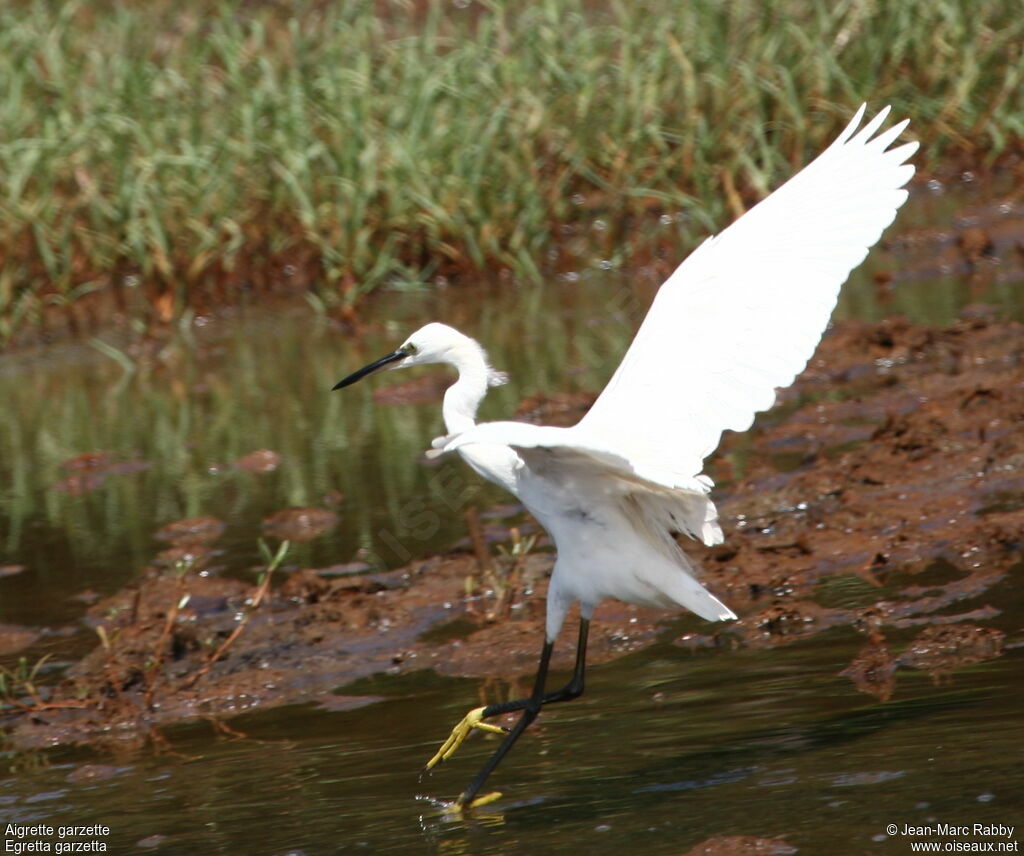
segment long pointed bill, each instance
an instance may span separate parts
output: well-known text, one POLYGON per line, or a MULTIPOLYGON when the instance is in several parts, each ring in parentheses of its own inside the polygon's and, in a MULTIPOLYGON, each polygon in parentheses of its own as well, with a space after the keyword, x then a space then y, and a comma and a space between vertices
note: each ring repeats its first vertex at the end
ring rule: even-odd
POLYGON ((398 350, 358 370, 340 381, 332 387, 332 390, 337 390, 350 385, 384 368, 390 364, 394 363, 408 356, 407 352, 398 350))

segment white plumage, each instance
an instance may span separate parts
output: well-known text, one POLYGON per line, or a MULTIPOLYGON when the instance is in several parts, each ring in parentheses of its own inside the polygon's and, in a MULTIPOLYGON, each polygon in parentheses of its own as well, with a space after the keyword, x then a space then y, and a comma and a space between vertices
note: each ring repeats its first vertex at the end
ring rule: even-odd
POLYGON ((673 535, 678 532, 711 545, 723 541, 715 507, 708 496, 713 482, 700 471, 725 430, 746 431, 756 413, 772 406, 777 388, 788 385, 805 366, 826 327, 842 283, 892 221, 908 194, 903 188, 915 170, 905 162, 916 149, 916 142, 890 148, 907 124, 906 120, 879 135, 888 107, 858 130, 865 111, 863 105, 836 141, 802 171, 717 236, 708 239, 680 265, 663 286, 615 374, 585 417, 572 428, 555 428, 512 422, 475 423, 476 411, 489 386, 503 382, 478 343, 444 324, 430 323, 415 333, 396 351, 349 376, 334 388, 345 386, 380 369, 437 362, 453 364, 460 376, 444 395, 443 416, 449 434, 434 441, 433 456, 457 451, 476 472, 514 493, 551 535, 558 552, 548 594, 546 640, 532 697, 470 711, 427 767, 447 758, 473 728, 497 730, 483 719, 521 709, 523 717, 458 801, 470 805, 485 779, 544 704, 576 697, 582 690, 587 627, 595 606, 604 598, 660 607, 684 606, 707 620, 735 618, 733 612, 702 586, 673 535), (580 601, 582 619, 575 677, 564 689, 545 694, 545 680, 553 643, 573 602, 580 601))
POLYGON ((734 618, 733 613, 699 584, 670 533, 680 532, 714 545, 723 539, 713 504, 708 498, 712 480, 700 473, 705 458, 716 448, 723 430, 746 431, 756 413, 773 406, 776 389, 788 385, 805 366, 826 327, 843 282, 892 221, 908 194, 903 188, 915 169, 906 163, 918 143, 889 148, 908 123, 904 121, 875 137, 888 112, 887 107, 859 131, 863 105, 837 140, 813 162, 718 235, 708 239, 681 264, 661 288, 616 373, 585 417, 570 429, 509 422, 484 423, 434 442, 441 452, 458 451, 481 473, 515 493, 551 534, 559 551, 548 603, 548 637, 555 638, 570 602, 580 599, 586 616, 603 596, 658 606, 683 605, 708 620, 734 618), (500 459, 498 479, 487 472, 500 459))

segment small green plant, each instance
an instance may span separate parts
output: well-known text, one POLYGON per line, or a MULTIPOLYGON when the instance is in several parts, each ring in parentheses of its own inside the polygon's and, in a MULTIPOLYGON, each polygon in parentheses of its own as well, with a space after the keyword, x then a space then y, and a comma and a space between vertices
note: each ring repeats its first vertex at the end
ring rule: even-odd
POLYGON ((0 707, 5 708, 24 709, 30 707, 43 708, 47 705, 40 695, 37 677, 51 655, 46 654, 30 665, 27 658, 21 656, 15 668, 0 667, 0 707), (27 696, 32 704, 27 704, 22 700, 27 696))
POLYGON ((501 557, 502 573, 494 575, 492 582, 496 595, 496 601, 491 611, 494 617, 500 614, 509 615, 512 610, 532 588, 532 580, 526 580, 524 576, 527 560, 537 543, 537 535, 523 537, 518 527, 511 527, 509 545, 499 545, 497 549, 501 557))
POLYGON ((168 643, 181 610, 185 608, 191 598, 186 589, 187 574, 195 567, 196 560, 193 556, 176 561, 174 568, 176 583, 175 601, 167 612, 161 633, 154 647, 152 655, 147 661, 144 668, 144 679, 145 683, 144 702, 147 708, 152 706, 156 680, 166 657, 168 643))
POLYGON ((509 616, 513 608, 523 602, 522 595, 530 593, 533 581, 524 579, 524 572, 528 558, 537 543, 537 535, 523 537, 518 527, 511 527, 509 545, 498 545, 499 558, 495 560, 488 550, 481 531, 477 512, 473 508, 465 515, 476 557, 479 580, 472 574, 464 580, 468 612, 474 612, 473 597, 480 587, 487 590, 492 599, 484 614, 487 621, 509 616))
POLYGON ((46 710, 52 708, 78 707, 77 702, 52 703, 44 699, 38 679, 39 675, 51 655, 45 654, 30 665, 27 657, 18 657, 17 664, 13 669, 0 666, 0 711, 5 710, 25 711, 30 710, 46 710), (28 695, 29 703, 24 700, 28 695))
POLYGON ((273 573, 282 565, 290 547, 290 541, 282 541, 274 553, 262 537, 258 542, 260 552, 265 564, 258 572, 256 588, 251 597, 246 600, 241 616, 231 632, 207 658, 205 663, 180 686, 182 690, 190 688, 212 669, 216 662, 221 659, 241 633, 253 614, 268 594, 273 573))

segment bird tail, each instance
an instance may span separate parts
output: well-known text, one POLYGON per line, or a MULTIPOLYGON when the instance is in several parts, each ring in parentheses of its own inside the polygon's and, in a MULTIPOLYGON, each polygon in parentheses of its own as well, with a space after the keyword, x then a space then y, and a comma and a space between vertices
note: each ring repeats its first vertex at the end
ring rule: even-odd
POLYGON ((680 549, 675 563, 680 566, 679 571, 659 581, 659 587, 676 603, 687 608, 702 618, 709 621, 736 619, 736 614, 716 597, 707 590, 697 578, 698 574, 691 561, 680 549))
POLYGON ((699 580, 700 574, 691 560, 676 543, 673 532, 679 532, 702 540, 709 545, 721 543, 722 533, 717 521, 717 510, 706 494, 687 491, 660 491, 652 493, 633 493, 624 500, 632 509, 627 509, 624 516, 636 528, 645 543, 659 546, 659 552, 664 561, 645 564, 636 569, 637 577, 671 602, 683 606, 709 621, 733 619, 737 617, 729 608, 707 590, 699 580))

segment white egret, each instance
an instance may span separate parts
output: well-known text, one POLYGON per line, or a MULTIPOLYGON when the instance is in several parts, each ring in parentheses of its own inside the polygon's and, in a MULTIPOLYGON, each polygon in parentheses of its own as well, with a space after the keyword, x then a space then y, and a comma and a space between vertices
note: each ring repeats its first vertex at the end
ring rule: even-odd
POLYGON ((893 220, 915 168, 905 162, 918 147, 914 142, 891 148, 908 121, 879 134, 888 107, 862 128, 863 105, 842 133, 819 157, 718 235, 705 240, 664 283, 618 369, 587 414, 573 428, 546 427, 514 422, 475 423, 476 411, 489 386, 504 382, 476 341, 441 323, 430 323, 410 336, 400 348, 337 383, 337 390, 381 369, 447 362, 458 370, 458 379, 444 394, 443 415, 448 435, 434 441, 433 455, 456 452, 478 473, 514 494, 551 535, 558 552, 547 596, 546 636, 531 697, 472 710, 457 726, 427 767, 449 758, 473 728, 505 733, 485 719, 520 709, 523 714, 456 804, 472 805, 485 780, 545 704, 575 698, 583 691, 587 630, 596 605, 605 597, 655 607, 685 607, 709 621, 736 618, 731 610, 703 587, 673 536, 678 532, 713 546, 723 539, 710 493, 712 481, 700 471, 725 430, 744 431, 806 365, 826 327, 843 282, 893 220), (582 613, 573 679, 559 691, 544 692, 552 648, 571 604, 578 601, 582 613))

